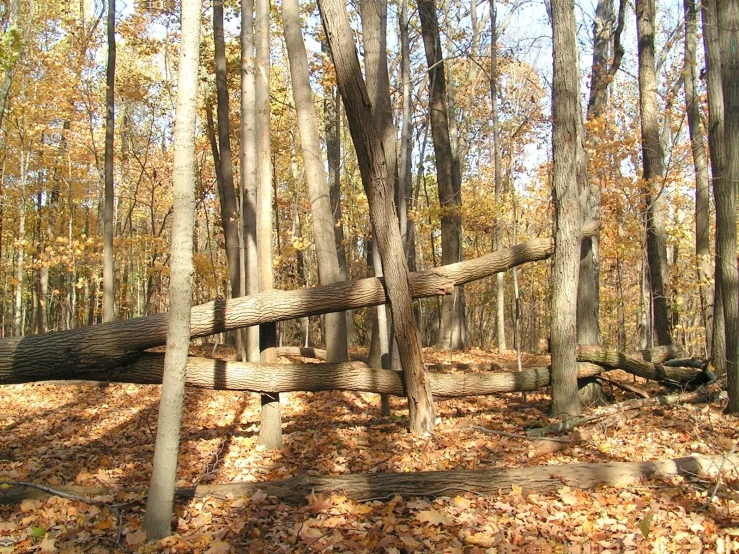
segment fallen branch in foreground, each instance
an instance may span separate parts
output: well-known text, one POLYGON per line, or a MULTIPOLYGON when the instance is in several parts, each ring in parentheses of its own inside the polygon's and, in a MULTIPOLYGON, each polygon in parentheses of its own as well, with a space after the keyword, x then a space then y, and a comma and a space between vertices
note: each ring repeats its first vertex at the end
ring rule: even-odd
POLYGON ((627 410, 662 405, 674 405, 684 403, 697 403, 708 402, 723 389, 723 382, 717 382, 692 392, 687 392, 673 395, 648 398, 633 399, 599 408, 593 414, 564 420, 550 426, 528 430, 527 434, 531 436, 542 436, 552 433, 563 433, 581 425, 627 410))
MULTIPOLYGON (((727 471, 736 471, 739 455, 707 457, 696 455, 675 459, 641 462, 586 463, 563 465, 549 465, 510 469, 457 470, 424 472, 355 474, 328 476, 299 475, 285 480, 271 482, 215 484, 179 489, 176 494, 180 499, 210 497, 249 497, 260 491, 291 505, 302 505, 310 494, 331 494, 343 492, 349 498, 361 501, 390 499, 396 495, 407 497, 424 497, 453 496, 470 492, 486 495, 495 495, 501 491, 508 491, 514 486, 521 487, 523 494, 558 490, 565 486, 582 489, 593 488, 600 485, 617 486, 633 485, 654 477, 684 476, 690 478, 717 478, 721 465, 727 471)), ((49 486, 44 491, 5 483, 9 488, 0 489, 0 504, 18 503, 28 497, 49 496, 49 486)), ((85 489, 70 487, 57 487, 63 493, 79 495, 84 494, 85 489)), ((94 494, 101 494, 97 488, 94 494)))

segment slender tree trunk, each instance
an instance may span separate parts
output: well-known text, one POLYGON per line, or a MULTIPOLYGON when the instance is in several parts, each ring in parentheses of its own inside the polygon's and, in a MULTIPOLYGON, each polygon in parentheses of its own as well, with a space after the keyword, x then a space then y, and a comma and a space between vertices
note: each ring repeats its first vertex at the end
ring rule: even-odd
POLYGON ((174 185, 174 206, 172 228, 172 254, 171 258, 169 314, 163 380, 152 474, 143 526, 149 540, 162 538, 170 534, 172 517, 186 368, 189 347, 193 275, 193 239, 195 200, 195 129, 200 37, 200 2, 196 0, 182 0, 182 41, 180 49, 180 69, 178 79, 173 173, 174 185))
POLYGON ((686 100, 686 107, 696 184, 695 199, 695 240, 696 268, 701 306, 701 317, 706 337, 706 351, 710 353, 712 328, 713 296, 708 285, 711 278, 709 234, 709 180, 705 144, 705 137, 701 125, 700 102, 697 91, 698 80, 696 58, 697 32, 697 12, 695 0, 684 0, 685 26, 685 48, 683 76, 686 100))
MULTIPOLYGON (((502 159, 500 145, 500 128, 498 115, 498 98, 497 43, 498 36, 497 23, 497 10, 495 6, 495 0, 490 0, 491 18, 491 73, 490 77, 491 99, 491 122, 493 138, 494 178, 495 201, 498 211, 502 206, 502 159)), ((507 350, 505 331, 505 304, 504 275, 500 272, 496 277, 496 336, 498 350, 502 352, 507 350)), ((493 217, 494 221, 495 244, 498 251, 503 249, 503 224, 496 212, 493 217)))
POLYGON ((719 41, 721 55, 721 70, 724 111, 724 130, 725 160, 724 173, 718 181, 718 188, 715 192, 716 212, 716 256, 717 280, 721 280, 721 293, 725 339, 727 387, 729 399, 726 413, 739 413, 739 310, 739 273, 737 267, 737 195, 739 191, 739 3, 735 0, 717 0, 719 41))
MULTIPOLYGON (((241 0, 241 107, 240 146, 241 168, 240 179, 242 204, 241 209, 244 250, 243 258, 245 294, 252 295, 259 292, 259 280, 256 233, 256 187, 257 177, 256 122, 255 76, 256 72, 254 52, 254 0, 241 0)), ((259 341, 259 326, 253 326, 246 329, 246 357, 249 362, 258 362, 260 358, 259 341)))
MULTIPOLYGON (((430 79, 430 116, 435 158, 440 205, 441 209, 442 265, 458 262, 462 260, 461 195, 461 171, 458 159, 453 156, 449 129, 449 119, 446 101, 447 90, 435 0, 420 0, 419 7, 423 38, 430 79)), ((449 350, 465 348, 466 327, 463 289, 456 289, 452 295, 445 296, 442 302, 442 314, 438 347, 449 350)))
POLYGON ((555 253, 552 275, 551 338, 550 342, 552 366, 552 414, 557 417, 579 414, 581 409, 577 383, 576 332, 576 303, 571 300, 576 297, 579 270, 580 248, 581 207, 578 199, 577 168, 577 153, 581 122, 579 106, 579 78, 574 4, 574 0, 552 0, 552 19, 554 54, 553 89, 552 98, 553 114, 553 200, 555 211, 555 253))
POLYGON ((109 322, 115 319, 115 265, 113 246, 114 224, 114 159, 115 103, 115 75, 116 55, 115 32, 115 13, 116 9, 115 0, 108 0, 107 35, 107 44, 108 48, 106 74, 106 121, 104 167, 104 203, 103 226, 103 322, 109 322))
POLYGON ((401 53, 402 119, 399 149, 398 170, 397 204, 400 221, 400 230, 406 258, 410 259, 411 238, 409 228, 411 224, 408 217, 409 204, 411 204, 413 195, 412 176, 412 118, 413 114, 412 101, 412 90, 409 29, 408 0, 401 0, 399 20, 399 30, 401 53))
MULTIPOLYGON (((332 212, 328 184, 321 151, 317 117, 315 112, 313 95, 310 86, 307 56, 302 36, 298 0, 283 0, 282 5, 283 25, 290 69, 307 182, 313 217, 313 225, 320 284, 325 285, 342 281, 338 260, 335 239, 335 224, 332 212)), ((327 362, 338 363, 348 360, 346 315, 343 311, 325 315, 327 362)))
MULTIPOLYGON (((256 62, 256 114, 257 186, 257 247, 259 262, 260 291, 268 291, 274 287, 272 241, 272 227, 273 201, 270 126, 270 0, 256 0, 255 27, 256 62)), ((281 424, 281 411, 279 394, 262 394, 261 401, 262 405, 259 442, 269 448, 281 448, 283 444, 281 424)), ((276 324, 265 324, 260 326, 260 350, 262 363, 274 363, 276 359, 276 324)))
MULTIPOLYGON (((721 77, 722 65, 718 31, 718 21, 716 0, 705 0, 701 6, 704 48, 706 63, 706 77, 709 109, 708 128, 709 152, 711 164, 711 180, 715 199, 722 187, 721 182, 725 172, 724 103, 721 77)), ((714 284, 714 306, 711 357, 716 374, 721 376, 726 374, 726 355, 725 330, 723 312, 723 297, 721 293, 722 280, 720 277, 721 265, 716 258, 714 284)))
POLYGON ((221 211, 221 221, 224 233, 226 253, 232 297, 241 296, 240 281, 239 234, 238 226, 239 218, 234 187, 232 156, 230 137, 230 124, 229 95, 227 81, 227 70, 224 31, 224 0, 214 0, 213 5, 213 25, 215 74, 217 105, 218 163, 220 167, 220 178, 218 182, 218 186, 221 211))
POLYGON ((663 192, 664 167, 662 146, 660 140, 658 113, 659 109, 658 101, 657 78, 655 68, 655 0, 636 0, 639 71, 639 88, 641 120, 643 176, 643 192, 645 203, 645 218, 649 272, 650 293, 653 317, 652 331, 656 345, 672 344, 670 319, 668 311, 667 282, 668 270, 663 192))
MULTIPOLYGON (((348 280, 350 276, 347 263, 346 249, 344 243, 344 225, 342 211, 341 182, 341 149, 340 132, 341 124, 340 105, 338 101, 338 91, 334 83, 328 80, 324 80, 324 130, 326 146, 328 174, 329 193, 333 218, 336 222, 334 229, 334 236, 340 273, 343 280, 348 280)), ((355 330, 353 317, 351 311, 346 311, 347 345, 353 345, 355 338, 355 330)), ((322 40, 322 50, 328 60, 327 46, 326 42, 322 40)))
POLYGON ((348 118, 350 130, 357 154, 364 187, 369 201, 370 213, 385 274, 385 280, 393 316, 393 330, 402 364, 409 407, 410 430, 417 433, 430 432, 435 424, 433 400, 430 389, 427 385, 419 339, 413 312, 408 270, 404 255, 393 199, 394 190, 390 183, 381 140, 376 132, 371 106, 371 100, 363 80, 345 6, 340 0, 319 0, 322 21, 336 69, 337 79, 348 118))

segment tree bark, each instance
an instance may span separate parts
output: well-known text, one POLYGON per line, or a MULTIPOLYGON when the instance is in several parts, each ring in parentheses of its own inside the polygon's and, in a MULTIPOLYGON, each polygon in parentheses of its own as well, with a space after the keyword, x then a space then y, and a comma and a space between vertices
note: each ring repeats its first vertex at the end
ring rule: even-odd
MULTIPOLYGON (((257 144, 257 242, 260 290, 264 292, 274 288, 272 241, 272 178, 270 124, 270 0, 256 0, 255 27, 256 59, 256 103, 257 117, 256 134, 257 144)), ((281 412, 279 394, 263 394, 261 400, 262 405, 259 442, 268 448, 282 448, 281 412)), ((260 357, 262 363, 275 363, 276 325, 271 322, 260 325, 260 357)))
MULTIPOLYGON (((332 495, 340 491, 349 498, 362 501, 390 499, 397 494, 407 498, 465 495, 471 491, 478 495, 495 496, 501 490, 509 490, 513 487, 521 487, 523 495, 537 492, 558 491, 564 486, 581 489, 609 486, 625 487, 640 484, 653 477, 683 476, 689 478, 716 479, 722 467, 727 471, 739 464, 739 455, 706 457, 694 455, 675 459, 635 462, 582 463, 559 465, 546 465, 508 469, 487 469, 420 472, 351 474, 331 476, 301 474, 282 481, 215 484, 178 489, 177 496, 184 499, 233 496, 234 498, 249 497, 260 491, 286 504, 303 505, 310 494, 332 495)), ((11 485, 8 489, 0 489, 0 504, 20 504, 25 498, 41 498, 48 496, 49 492, 22 485, 11 485)), ((102 495, 112 491, 98 488, 91 489, 76 487, 54 487, 58 491, 81 495, 102 495)))
POLYGON ((114 224, 114 164, 115 98, 115 71, 116 57, 115 34, 115 0, 108 0, 107 33, 107 44, 108 48, 106 72, 106 114, 105 137, 104 170, 104 201, 103 224, 103 322, 112 322, 115 318, 115 264, 113 246, 114 224))
MULTIPOLYGON (((246 295, 253 295, 259 293, 259 280, 256 229, 256 197, 257 167, 256 134, 256 115, 255 78, 256 72, 254 50, 254 0, 241 0, 241 102, 240 151, 241 165, 240 180, 242 200, 241 208, 243 247, 242 265, 244 273, 241 280, 246 295)), ((260 357, 259 344, 259 327, 253 326, 247 328, 245 341, 246 359, 250 362, 258 362, 260 357)))
POLYGON ((708 285, 711 278, 709 234, 709 180, 705 144, 705 137, 701 125, 700 102, 697 90, 698 82, 696 54, 697 32, 697 12, 695 0, 684 0, 685 28, 685 47, 683 76, 686 101, 686 108, 695 176, 695 240, 696 268, 701 306, 701 317, 706 336, 705 350, 710 356, 713 319, 713 295, 708 285))
MULTIPOLYGON (((166 344, 167 313, 158 313, 150 316, 46 334, 0 339, 0 384, 20 383, 53 378, 55 374, 78 373, 131 363, 139 356, 141 350, 166 344)), ((375 277, 308 289, 286 291, 274 290, 226 301, 213 301, 193 308, 191 316, 191 338, 201 337, 245 327, 344 310, 384 304, 389 301, 384 281, 375 277)), ((524 263, 546 259, 554 253, 553 238, 531 240, 507 249, 453 265, 410 274, 410 284, 412 297, 421 298, 449 294, 455 285, 467 283, 524 263)), ((584 236, 594 232, 596 225, 583 229, 584 236)))
POLYGON ((715 191, 716 213, 716 256, 717 278, 720 282, 725 339, 727 387, 729 401, 726 409, 727 413, 739 413, 739 299, 739 272, 737 268, 737 195, 739 191, 739 6, 736 0, 717 0, 719 42, 721 53, 721 70, 724 111, 724 127, 725 161, 724 172, 717 184, 719 188, 715 191))
POLYGON ((239 219, 234 188, 233 168, 230 135, 230 116, 224 31, 224 0, 214 0, 213 5, 213 25, 214 47, 215 76, 217 103, 217 116, 218 156, 216 163, 220 165, 220 177, 218 185, 222 229, 224 233, 225 245, 231 291, 231 296, 242 296, 240 279, 239 232, 238 225, 239 219))
MULTIPOLYGON (((723 461, 723 456, 707 457, 695 455, 678 459, 636 462, 585 463, 561 465, 545 465, 533 467, 508 469, 461 470, 424 472, 352 474, 336 476, 315 476, 304 474, 282 481, 266 483, 237 483, 218 485, 203 485, 186 492, 202 497, 231 494, 235 497, 249 496, 260 490, 289 504, 303 504, 309 494, 332 494, 340 490, 349 498, 365 500, 375 499, 382 500, 398 495, 409 497, 444 495, 448 496, 463 495, 471 491, 483 495, 495 495, 501 490, 510 490, 511 486, 521 487, 523 494, 560 490, 564 486, 581 489, 609 486, 623 487, 640 484, 652 477, 663 478, 673 476, 715 478, 723 461)), ((739 455, 733 455, 724 464, 727 469, 739 462, 739 455)))
MULTIPOLYGON (((725 173, 724 105, 721 76, 722 68, 718 29, 718 21, 716 0, 705 0, 702 4, 702 19, 704 50, 706 62, 706 80, 709 108, 708 129, 709 152, 711 164, 711 182, 715 199, 722 187, 721 181, 725 173)), ((714 307, 711 358, 717 375, 726 375, 726 355, 725 332, 723 313, 723 303, 721 291, 722 281, 720 277, 721 265, 716 257, 715 264, 714 287, 714 307)))
MULTIPOLYGON (((461 170, 459 160, 453 154, 450 138, 448 108, 446 103, 447 88, 435 0, 421 0, 418 5, 429 75, 430 115, 441 214, 442 265, 458 262, 462 260, 461 191, 461 170)), ((438 347, 449 350, 465 348, 466 338, 466 322, 463 289, 455 289, 453 295, 443 298, 438 347)))
POLYGON ((382 261, 388 297, 392 309, 394 337, 397 342, 402 364, 409 406, 410 428, 412 432, 431 432, 435 422, 432 397, 426 383, 421 349, 413 312, 410 281, 393 201, 394 192, 390 182, 381 140, 375 130, 370 100, 362 75, 345 7, 340 0, 319 0, 319 7, 337 74, 337 80, 348 118, 350 130, 357 154, 364 187, 369 201, 370 213, 382 261))
MULTIPOLYGON (((216 390, 246 391, 269 394, 302 391, 318 392, 339 390, 405 396, 406 392, 400 371, 370 368, 363 362, 347 362, 340 364, 256 364, 195 357, 188 357, 186 381, 188 386, 216 390)), ((427 378, 433 397, 453 398, 504 393, 535 391, 551 385, 551 367, 525 367, 519 371, 494 371, 474 373, 429 373, 427 378)), ((636 356, 614 351, 586 351, 578 353, 577 379, 588 379, 607 371, 619 369, 643 378, 686 385, 701 378, 702 370, 689 367, 675 367, 642 361, 636 356)), ((81 373, 54 375, 54 380, 87 380, 105 382, 148 384, 161 384, 164 362, 163 354, 145 353, 131 364, 81 373)))
POLYGON ((666 234, 664 216, 663 184, 664 172, 663 151, 659 133, 659 121, 658 86, 655 65, 655 0, 637 0, 636 4, 641 125, 643 176, 644 214, 646 231, 649 286, 653 316, 651 333, 657 345, 668 344, 672 342, 667 293, 668 264, 666 250, 666 234))
POLYGON ((190 333, 190 319, 194 271, 193 260, 193 238, 195 203, 195 136, 200 38, 200 2, 196 0, 182 1, 182 42, 180 48, 180 70, 178 76, 173 172, 174 186, 174 204, 172 232, 169 314, 167 330, 167 345, 164 363, 162 394, 159 411, 152 476, 143 523, 143 528, 149 540, 162 538, 171 534, 171 529, 181 421, 190 333))
POLYGON ((553 201, 555 209, 555 254, 552 275, 551 335, 550 342, 552 366, 552 414, 557 417, 579 414, 581 410, 577 381, 577 369, 575 348, 577 332, 576 309, 577 286, 579 273, 581 212, 577 187, 577 151, 580 135, 579 87, 574 0, 552 0, 552 21, 554 48, 554 64, 552 102, 553 106, 553 201))
MULTIPOLYGON (((282 5, 283 24, 294 96, 298 118, 298 123, 312 214, 316 253, 320 285, 326 285, 343 281, 339 266, 334 232, 335 224, 332 212, 328 184, 321 151, 318 130, 318 120, 315 112, 313 96, 310 86, 307 56, 302 36, 298 0, 283 0, 282 5)), ((326 339, 326 347, 329 362, 342 362, 348 360, 346 314, 341 311, 325 315, 326 339)))
MULTIPOLYGON (((498 210, 502 209, 502 194, 503 190, 502 173, 502 158, 500 144, 500 128, 498 115, 498 98, 497 43, 497 10, 495 6, 495 0, 490 0, 491 42, 491 72, 490 79, 491 101, 491 120, 493 144, 494 174, 494 185, 495 203, 498 210)), ((499 272, 496 276, 496 335, 498 351, 502 352, 507 350, 505 331, 505 305, 504 274, 499 272)), ((494 237, 497 250, 503 250, 503 224, 497 212, 494 216, 494 237)))

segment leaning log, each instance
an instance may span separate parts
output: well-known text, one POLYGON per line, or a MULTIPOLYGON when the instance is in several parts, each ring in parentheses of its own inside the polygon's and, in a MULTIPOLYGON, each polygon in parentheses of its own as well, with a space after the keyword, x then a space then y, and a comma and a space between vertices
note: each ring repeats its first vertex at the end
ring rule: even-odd
MULTIPOLYGON (((545 465, 527 468, 462 470, 419 472, 353 474, 330 476, 319 476, 303 474, 281 481, 245 483, 210 484, 176 490, 178 498, 201 498, 214 497, 229 498, 250 497, 259 491, 284 503, 294 505, 305 504, 307 496, 322 494, 328 496, 339 493, 357 501, 386 500, 398 495, 405 497, 449 497, 471 493, 492 495, 520 486, 522 494, 555 491, 565 486, 578 489, 590 489, 599 486, 625 486, 641 484, 645 479, 683 476, 689 479, 702 478, 715 478, 721 469, 728 472, 733 470, 739 462, 739 455, 727 456, 723 465, 721 456, 706 457, 697 455, 674 459, 640 462, 585 463, 562 465, 545 465)), ((49 496, 49 488, 39 489, 9 482, 0 491, 0 504, 16 504, 29 497, 49 496)), ((58 487, 62 492, 80 495, 89 492, 100 494, 101 490, 88 491, 74 487, 58 487)))
MULTIPOLYGON (((110 367, 121 367, 136 361, 142 350, 166 344, 167 313, 101 324, 79 329, 20 337, 0 339, 0 385, 63 378, 78 379, 83 372, 110 367)), ((274 290, 250 296, 211 302, 194 307, 191 313, 191 337, 201 337, 244 327, 388 303, 383 282, 381 278, 367 278, 318 287, 288 291, 274 290)), ((450 294, 455 287, 527 263, 549 258, 554 252, 553 238, 534 239, 475 259, 410 274, 413 298, 429 297, 450 294)), ((597 224, 593 223, 583 229, 583 236, 592 236, 597 230, 597 224)))

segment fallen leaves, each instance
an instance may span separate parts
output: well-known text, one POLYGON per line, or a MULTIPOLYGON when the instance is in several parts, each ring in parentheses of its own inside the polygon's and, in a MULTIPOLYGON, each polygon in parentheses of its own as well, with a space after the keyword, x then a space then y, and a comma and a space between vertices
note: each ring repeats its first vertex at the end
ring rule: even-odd
MULTIPOLYGON (((177 503, 175 536, 148 544, 141 528, 142 502, 118 511, 69 499, 33 497, 11 507, 0 527, 0 554, 12 552, 271 552, 473 552, 553 552, 562 544, 605 551, 620 546, 622 552, 683 550, 729 552, 739 538, 730 534, 738 527, 735 497, 724 487, 705 513, 697 509, 706 502, 706 492, 682 479, 623 488, 607 487, 583 491, 564 486, 550 493, 530 494, 517 485, 492 497, 469 492, 452 497, 404 498, 349 499, 339 491, 310 493, 301 507, 288 506, 258 490, 250 497, 201 498, 177 503)), ((506 467, 591 461, 595 462, 659 459, 669 452, 681 457, 697 448, 719 453, 736 442, 736 420, 720 413, 720 406, 662 407, 635 413, 628 422, 575 433, 562 451, 551 441, 532 442, 523 436, 526 425, 546 417, 547 397, 529 393, 525 405, 518 394, 443 401, 437 403, 438 431, 429 437, 415 437, 406 432, 407 413, 402 399, 392 399, 393 417, 380 419, 377 395, 348 393, 284 394, 285 448, 279 452, 256 447, 260 402, 255 395, 188 390, 177 480, 190 485, 206 474, 215 483, 280 479, 303 473, 333 474, 506 467), (504 431, 516 436, 492 436, 473 427, 504 431), (536 451, 539 444, 549 444, 552 451, 536 451)), ((158 387, 36 384, 4 387, 11 448, 2 469, 11 478, 48 484, 109 489, 106 501, 112 504, 142 498, 148 485, 157 415, 158 387)), ((464 356, 469 363, 493 361, 477 350, 464 356)), ((434 352, 425 353, 431 363, 434 352)))

